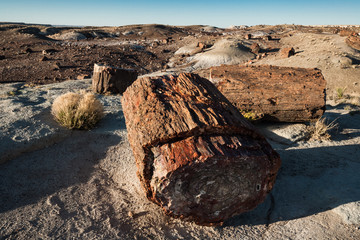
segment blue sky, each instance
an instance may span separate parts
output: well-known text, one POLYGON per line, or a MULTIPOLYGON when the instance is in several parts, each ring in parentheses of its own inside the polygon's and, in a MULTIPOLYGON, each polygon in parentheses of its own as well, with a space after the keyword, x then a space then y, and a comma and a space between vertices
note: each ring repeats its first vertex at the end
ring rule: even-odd
POLYGON ((323 25, 332 24, 360 24, 360 0, 300 0, 289 1, 279 0, 250 0, 246 1, 224 0, 189 1, 153 0, 146 1, 142 0, 118 0, 86 0, 80 1, 72 0, 14 0, 10 1, 0 0, 0 21, 35 23, 44 23, 58 25, 114 26, 134 24, 147 24, 154 23, 174 25, 191 25, 195 24, 210 25, 221 27, 227 27, 231 25, 286 24, 299 24, 306 25, 319 24, 323 25))

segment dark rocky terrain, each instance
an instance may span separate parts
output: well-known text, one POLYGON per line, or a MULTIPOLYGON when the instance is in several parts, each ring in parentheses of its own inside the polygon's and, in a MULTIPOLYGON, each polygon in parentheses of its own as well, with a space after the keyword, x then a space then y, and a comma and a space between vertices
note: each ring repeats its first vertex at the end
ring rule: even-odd
MULTIPOLYGON (((207 26, 189 26, 181 27, 162 25, 135 25, 115 27, 55 27, 47 25, 36 25, 0 23, 0 82, 24 82, 38 84, 43 84, 87 77, 91 76, 94 63, 105 63, 118 67, 136 69, 141 75, 161 70, 168 68, 169 59, 173 57, 174 52, 185 45, 195 41, 204 42, 212 45, 216 39, 224 37, 239 36, 243 38, 248 34, 252 34, 253 38, 249 42, 249 49, 251 43, 257 43, 261 45, 260 53, 275 54, 281 47, 280 39, 298 32, 331 33, 339 30, 335 27, 310 27, 291 25, 267 26, 258 26, 242 28, 223 29, 207 26)), ((180 62, 185 60, 179 58, 180 62)))

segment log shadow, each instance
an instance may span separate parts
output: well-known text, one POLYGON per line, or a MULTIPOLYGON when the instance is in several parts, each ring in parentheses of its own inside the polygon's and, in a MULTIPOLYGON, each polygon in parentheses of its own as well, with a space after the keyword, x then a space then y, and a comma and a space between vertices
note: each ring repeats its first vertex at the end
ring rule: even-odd
MULTIPOLYGON (((301 145, 297 144, 288 147, 286 140, 284 145, 276 143, 274 145, 275 150, 280 154, 282 161, 282 165, 277 177, 274 188, 265 201, 252 211, 236 216, 226 221, 224 227, 230 226, 249 225, 267 225, 276 222, 302 218, 333 209, 339 206, 353 202, 360 201, 360 188, 357 187, 360 180, 360 175, 358 172, 360 168, 360 145, 353 141, 349 141, 347 145, 345 140, 351 140, 360 136, 360 118, 351 116, 350 114, 343 115, 336 112, 326 112, 325 116, 330 119, 337 119, 341 128, 338 133, 334 136, 333 141, 328 143, 317 143, 301 148, 292 148, 301 145), (353 131, 349 133, 343 133, 344 129, 352 129, 353 131)), ((341 108, 339 105, 331 109, 341 108)))
POLYGON ((279 52, 280 48, 275 48, 271 49, 260 49, 259 53, 275 53, 279 52))
POLYGON ((106 156, 108 148, 117 144, 121 141, 121 137, 117 135, 104 133, 95 131, 72 131, 71 135, 63 141, 46 148, 22 154, 21 156, 5 163, 0 166, 0 177, 1 181, 0 188, 0 214, 9 211, 31 204, 35 204, 45 197, 54 194, 62 189, 77 185, 88 181, 96 168, 96 164, 106 156))
POLYGON ((360 200, 360 190, 357 186, 360 181, 360 175, 357 173, 360 168, 360 145, 347 145, 349 146, 326 147, 296 150, 277 150, 281 156, 283 163, 273 190, 266 200, 254 210, 232 218, 225 223, 225 226, 251 225, 268 224, 280 221, 297 219, 326 211, 342 205, 360 200))

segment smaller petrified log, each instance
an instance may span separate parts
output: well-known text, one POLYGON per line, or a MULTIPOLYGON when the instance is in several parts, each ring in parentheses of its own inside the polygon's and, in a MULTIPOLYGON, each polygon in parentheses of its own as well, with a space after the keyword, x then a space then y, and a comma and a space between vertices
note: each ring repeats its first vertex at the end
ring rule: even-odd
POLYGON ((291 56, 295 55, 295 51, 294 48, 290 47, 286 47, 288 48, 282 48, 279 53, 280 57, 283 58, 289 58, 291 56))
POLYGON ((360 36, 350 36, 346 38, 346 43, 351 47, 360 51, 360 36))
POLYGON ((207 225, 218 225, 231 216, 253 209, 264 200, 267 194, 272 188, 281 163, 279 156, 271 147, 265 139, 209 81, 194 74, 181 74, 177 76, 170 76, 139 78, 125 91, 121 100, 127 128, 129 142, 132 148, 138 169, 138 176, 146 192, 148 199, 163 207, 166 213, 172 216, 194 221, 198 224, 207 225))
POLYGON ((93 73, 92 86, 93 92, 100 93, 111 93, 115 94, 117 93, 122 94, 126 89, 129 86, 135 81, 138 75, 137 71, 130 69, 125 69, 108 66, 100 64, 95 64, 93 73))
POLYGON ((356 36, 357 35, 356 32, 349 30, 341 30, 339 33, 339 35, 343 37, 352 36, 356 36))
POLYGON ((306 122, 321 117, 325 109, 325 92, 326 82, 320 70, 316 69, 311 69, 284 67, 268 66, 266 65, 256 66, 224 65, 210 68, 210 81, 213 82, 224 96, 240 110, 243 114, 247 114, 251 118, 262 117, 263 120, 286 122, 306 122))

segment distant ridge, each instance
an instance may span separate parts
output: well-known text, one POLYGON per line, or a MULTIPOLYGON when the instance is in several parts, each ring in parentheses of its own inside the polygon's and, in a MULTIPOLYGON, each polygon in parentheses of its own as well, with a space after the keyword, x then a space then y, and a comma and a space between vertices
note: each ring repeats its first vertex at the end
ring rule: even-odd
POLYGON ((53 25, 49 24, 40 24, 32 23, 16 22, 0 22, 0 25, 14 24, 19 25, 32 25, 45 26, 49 26, 49 27, 53 25))

